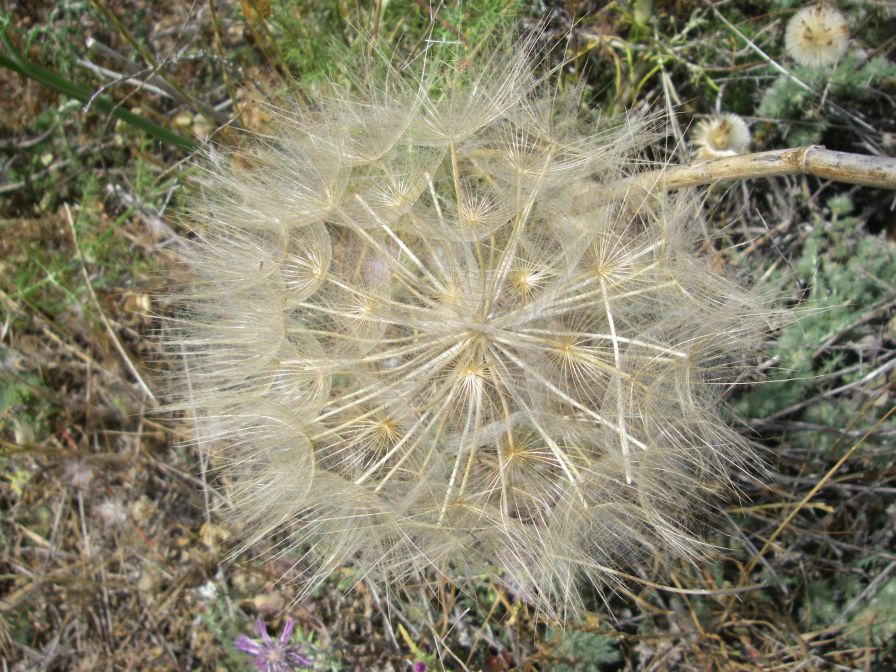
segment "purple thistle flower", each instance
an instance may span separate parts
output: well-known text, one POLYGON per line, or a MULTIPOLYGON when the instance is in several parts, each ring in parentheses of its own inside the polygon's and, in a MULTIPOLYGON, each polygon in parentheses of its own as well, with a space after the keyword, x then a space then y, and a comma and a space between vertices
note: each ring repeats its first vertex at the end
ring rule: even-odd
POLYGON ((290 644, 289 640, 295 625, 294 619, 288 618, 276 643, 272 640, 262 619, 258 618, 256 622, 256 629, 261 641, 254 640, 245 635, 241 635, 234 640, 234 647, 254 657, 252 663, 261 672, 292 672, 297 669, 306 669, 312 666, 311 659, 303 655, 301 645, 290 644))

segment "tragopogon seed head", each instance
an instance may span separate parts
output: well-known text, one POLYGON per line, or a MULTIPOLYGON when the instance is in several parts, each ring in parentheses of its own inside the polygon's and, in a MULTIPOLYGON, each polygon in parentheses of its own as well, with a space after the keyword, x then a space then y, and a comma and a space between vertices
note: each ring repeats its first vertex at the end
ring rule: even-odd
POLYGON ((741 467, 749 453, 744 441, 717 417, 719 386, 765 333, 768 311, 756 295, 695 257, 699 198, 690 193, 621 196, 607 185, 637 170, 637 152, 655 139, 650 123, 636 117, 599 131, 580 122, 578 99, 563 97, 532 77, 524 50, 466 70, 432 65, 417 78, 389 72, 358 94, 333 88, 313 109, 280 110, 280 129, 246 153, 213 159, 191 214, 195 229, 187 261, 194 283, 180 295, 184 325, 173 349, 186 353, 179 404, 198 416, 200 440, 214 451, 232 487, 233 513, 249 532, 248 544, 280 534, 283 552, 299 555, 312 587, 340 564, 352 564, 366 577, 388 586, 436 572, 451 578, 487 574, 559 616, 576 607, 581 579, 602 585, 616 578, 618 569, 659 548, 687 557, 699 547, 687 525, 731 468, 741 467))
POLYGON ((785 35, 785 50, 797 63, 806 67, 826 67, 835 64, 845 53, 848 43, 848 25, 842 13, 834 7, 823 4, 805 7, 796 12, 787 24, 785 35))

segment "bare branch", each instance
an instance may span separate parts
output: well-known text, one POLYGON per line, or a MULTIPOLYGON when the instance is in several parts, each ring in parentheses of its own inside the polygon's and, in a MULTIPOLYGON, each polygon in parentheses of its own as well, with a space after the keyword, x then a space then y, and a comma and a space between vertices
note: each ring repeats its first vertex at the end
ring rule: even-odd
POLYGON ((896 190, 896 159, 826 150, 823 146, 814 146, 768 151, 694 163, 689 165, 666 167, 658 170, 642 173, 609 185, 613 197, 621 197, 636 191, 670 190, 709 184, 722 180, 736 180, 796 174, 806 174, 825 179, 879 188, 896 190))

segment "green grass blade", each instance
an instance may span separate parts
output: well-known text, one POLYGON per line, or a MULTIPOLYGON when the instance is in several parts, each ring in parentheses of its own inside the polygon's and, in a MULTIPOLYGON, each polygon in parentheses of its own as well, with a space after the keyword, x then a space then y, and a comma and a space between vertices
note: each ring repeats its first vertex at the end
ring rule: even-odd
POLYGON ((163 142, 190 151, 197 149, 197 144, 190 139, 120 107, 116 102, 106 96, 93 94, 89 89, 66 79, 53 72, 26 59, 17 52, 6 35, 2 35, 2 40, 9 53, 0 53, 0 66, 10 69, 83 103, 89 103, 102 112, 109 114, 163 142))

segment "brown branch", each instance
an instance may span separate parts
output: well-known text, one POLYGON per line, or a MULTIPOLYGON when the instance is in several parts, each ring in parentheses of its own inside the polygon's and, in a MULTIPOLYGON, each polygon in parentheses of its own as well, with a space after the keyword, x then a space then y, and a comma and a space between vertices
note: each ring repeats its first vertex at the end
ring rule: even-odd
POLYGON ((607 185, 612 195, 619 197, 639 191, 663 191, 708 184, 721 180, 736 180, 797 174, 806 174, 825 179, 879 188, 896 190, 896 159, 832 151, 820 146, 809 146, 798 148, 768 151, 665 168, 636 175, 607 185))

